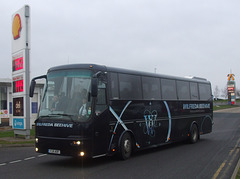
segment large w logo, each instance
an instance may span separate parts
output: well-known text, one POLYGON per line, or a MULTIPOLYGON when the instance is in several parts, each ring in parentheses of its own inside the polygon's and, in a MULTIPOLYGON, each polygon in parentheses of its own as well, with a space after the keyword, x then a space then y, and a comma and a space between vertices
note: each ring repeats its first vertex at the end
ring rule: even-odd
POLYGON ((149 136, 154 137, 155 135, 155 127, 157 127, 157 111, 155 110, 151 112, 149 110, 145 110, 144 113, 145 124, 144 129, 144 134, 148 134, 149 136))

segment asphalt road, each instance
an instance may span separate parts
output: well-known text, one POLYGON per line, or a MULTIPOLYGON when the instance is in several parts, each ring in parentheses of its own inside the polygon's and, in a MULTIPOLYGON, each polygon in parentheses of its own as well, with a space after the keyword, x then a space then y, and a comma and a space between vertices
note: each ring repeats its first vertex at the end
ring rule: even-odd
POLYGON ((144 178, 152 179, 157 178, 183 178, 185 179, 202 178, 206 179, 211 178, 231 178, 234 169, 240 156, 240 108, 237 108, 214 113, 214 128, 211 134, 201 136, 201 140, 195 144, 188 144, 183 142, 164 146, 135 153, 128 161, 121 161, 112 157, 107 157, 89 160, 77 160, 70 157, 66 157, 47 155, 42 155, 34 152, 34 147, 6 148, 0 148, 0 178, 22 178, 26 179, 49 178, 95 178, 103 179, 107 178, 116 179, 120 178, 127 179, 131 178, 135 179, 144 178))

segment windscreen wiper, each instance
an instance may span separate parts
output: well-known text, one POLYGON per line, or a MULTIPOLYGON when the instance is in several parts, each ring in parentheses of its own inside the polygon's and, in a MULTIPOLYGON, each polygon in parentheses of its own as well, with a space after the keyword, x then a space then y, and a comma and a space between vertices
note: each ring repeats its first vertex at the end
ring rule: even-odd
POLYGON ((75 123, 74 119, 73 118, 74 115, 68 114, 66 114, 62 113, 64 114, 58 113, 56 114, 52 114, 52 115, 65 116, 69 117, 72 122, 75 123))
POLYGON ((59 113, 54 114, 56 113, 52 114, 51 114, 40 116, 39 117, 39 118, 43 118, 52 117, 65 116, 69 117, 72 122, 75 123, 76 123, 74 119, 73 118, 74 115, 59 113))
POLYGON ((38 117, 40 118, 53 117, 59 116, 57 115, 55 116, 54 114, 50 114, 48 115, 43 115, 38 117))

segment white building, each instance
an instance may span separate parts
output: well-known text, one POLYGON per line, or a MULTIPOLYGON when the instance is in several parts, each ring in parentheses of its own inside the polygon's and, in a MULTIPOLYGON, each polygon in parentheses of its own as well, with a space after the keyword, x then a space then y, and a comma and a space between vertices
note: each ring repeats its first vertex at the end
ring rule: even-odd
MULTIPOLYGON (((0 126, 12 126, 13 120, 12 93, 13 89, 12 88, 12 79, 4 78, 0 78, 0 126)), ((33 98, 31 98, 31 104, 30 108, 31 114, 30 113, 31 118, 30 120, 31 124, 30 126, 34 125, 34 122, 37 116, 39 106, 40 102, 41 94, 44 84, 44 82, 39 82, 38 80, 38 82, 36 85, 33 98)))

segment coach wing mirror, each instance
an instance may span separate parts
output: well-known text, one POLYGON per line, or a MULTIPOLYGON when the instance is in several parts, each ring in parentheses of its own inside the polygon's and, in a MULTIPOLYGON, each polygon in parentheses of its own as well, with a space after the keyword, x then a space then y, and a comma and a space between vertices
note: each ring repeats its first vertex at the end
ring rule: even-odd
POLYGON ((45 78, 46 80, 47 76, 45 75, 43 75, 32 79, 31 81, 29 93, 29 97, 33 97, 34 93, 35 86, 36 84, 36 80, 39 79, 45 78))
POLYGON ((35 87, 36 83, 37 82, 33 79, 31 82, 30 88, 30 92, 29 96, 32 97, 33 97, 35 87))
POLYGON ((92 79, 91 88, 91 96, 93 97, 97 97, 98 93, 98 78, 97 77, 93 77, 92 79))

